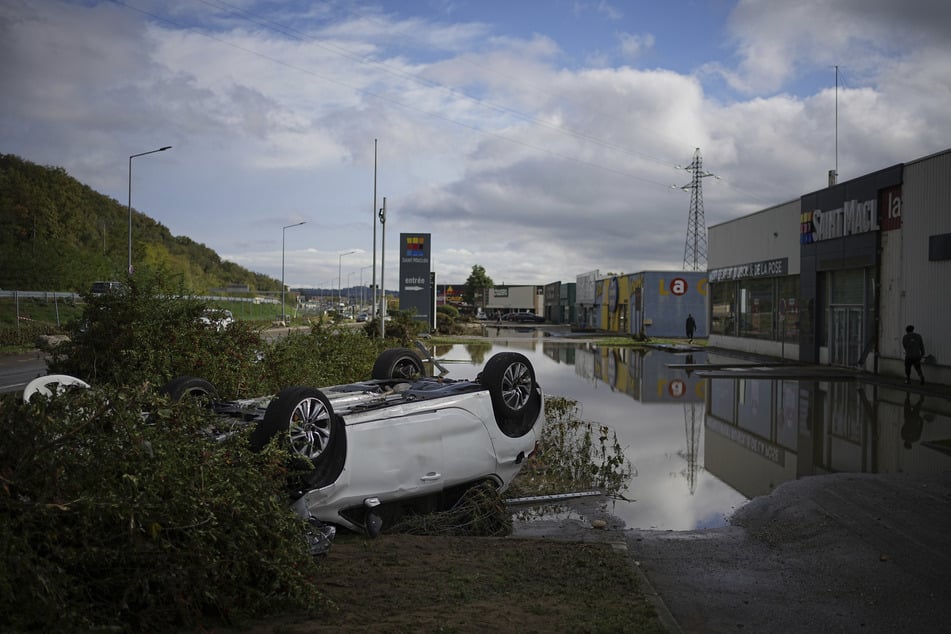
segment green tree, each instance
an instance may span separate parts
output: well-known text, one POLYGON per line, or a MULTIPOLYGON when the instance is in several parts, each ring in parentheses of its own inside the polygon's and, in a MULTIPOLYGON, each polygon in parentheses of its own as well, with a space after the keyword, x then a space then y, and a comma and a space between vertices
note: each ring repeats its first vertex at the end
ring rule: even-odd
POLYGON ((472 271, 466 281, 463 297, 464 301, 473 306, 477 306, 484 311, 486 302, 486 291, 494 286, 494 282, 487 274, 483 266, 477 264, 472 267, 472 271))

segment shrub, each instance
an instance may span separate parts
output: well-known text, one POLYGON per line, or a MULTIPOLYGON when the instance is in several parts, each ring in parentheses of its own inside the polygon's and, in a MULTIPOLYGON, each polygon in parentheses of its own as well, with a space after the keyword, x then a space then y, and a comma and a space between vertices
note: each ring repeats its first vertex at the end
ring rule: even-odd
POLYGON ((531 495, 545 495, 596 489, 611 497, 623 497, 631 479, 636 473, 631 463, 625 458, 615 432, 605 425, 581 420, 577 401, 560 397, 547 397, 545 401, 546 424, 541 431, 538 449, 513 482, 506 494, 512 497, 531 495))
POLYGON ((49 372, 75 375, 94 385, 140 385, 144 383, 163 385, 174 377, 185 374, 201 376, 213 382, 222 394, 235 395, 252 393, 259 387, 254 370, 258 355, 267 348, 258 330, 246 322, 238 321, 222 331, 205 326, 200 319, 206 305, 158 274, 145 273, 130 279, 123 290, 99 295, 88 295, 82 317, 69 325, 70 340, 56 348, 48 364, 49 372))
POLYGON ((323 386, 365 380, 370 376, 373 365, 378 355, 385 348, 385 344, 377 339, 370 339, 359 329, 336 329, 319 323, 306 332, 294 331, 270 345, 257 371, 261 378, 261 394, 274 393, 283 388, 296 385, 323 386))
POLYGON ((289 510, 284 494, 286 454, 272 447, 259 454, 251 453, 242 434, 218 443, 201 434, 213 414, 186 403, 172 406, 149 391, 102 387, 25 403, 6 394, 0 401, 0 566, 0 631, 83 631, 102 629, 165 631, 206 621, 236 623, 248 617, 289 609, 325 608, 313 584, 318 567, 304 540, 302 520, 289 510), (143 421, 143 407, 152 413, 143 421))

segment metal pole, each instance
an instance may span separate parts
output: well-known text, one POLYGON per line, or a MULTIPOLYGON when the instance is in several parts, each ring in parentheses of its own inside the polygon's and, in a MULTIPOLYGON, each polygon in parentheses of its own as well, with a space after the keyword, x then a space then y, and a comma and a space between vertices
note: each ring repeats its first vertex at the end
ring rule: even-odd
POLYGON ((373 230, 373 255, 372 268, 373 266, 371 291, 372 297, 372 311, 373 319, 378 318, 377 312, 376 279, 376 267, 377 263, 376 254, 376 245, 377 241, 376 237, 377 211, 377 152, 378 144, 377 139, 374 139, 374 165, 373 188, 373 204, 371 210, 373 230))
POLYGON ((381 339, 385 339, 385 322, 387 301, 386 303, 384 269, 385 271, 385 233, 386 211, 386 197, 383 197, 383 205, 380 210, 379 215, 381 226, 381 258, 380 269, 381 303, 380 329, 381 339))
POLYGON ((366 305, 365 296, 365 290, 363 276, 363 271, 372 266, 367 266, 360 269, 360 283, 361 289, 360 298, 361 310, 364 310, 366 305))
POLYGON ((154 153, 161 152, 171 149, 172 146, 166 146, 161 148, 141 153, 135 154, 129 156, 128 185, 128 274, 132 275, 133 271, 132 260, 132 207, 131 203, 132 183, 132 159, 154 153))
POLYGON ((342 257, 355 253, 356 252, 352 250, 345 253, 339 254, 338 261, 338 287, 337 304, 335 307, 335 313, 339 314, 340 310, 339 310, 342 299, 342 275, 341 271, 342 267, 342 257))
POLYGON ((282 227, 282 261, 281 284, 281 309, 282 307, 281 319, 282 323, 286 324, 285 299, 285 253, 286 233, 286 229, 289 228, 302 225, 306 223, 306 221, 303 221, 288 225, 282 227))

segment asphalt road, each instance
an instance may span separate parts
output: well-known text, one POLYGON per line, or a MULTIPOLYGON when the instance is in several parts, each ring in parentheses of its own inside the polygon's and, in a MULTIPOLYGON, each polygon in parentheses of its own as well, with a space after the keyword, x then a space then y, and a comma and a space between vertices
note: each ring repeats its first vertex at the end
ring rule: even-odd
POLYGON ((33 352, 15 355, 0 355, 0 393, 22 391, 28 382, 33 379, 47 374, 45 355, 39 352, 33 352))

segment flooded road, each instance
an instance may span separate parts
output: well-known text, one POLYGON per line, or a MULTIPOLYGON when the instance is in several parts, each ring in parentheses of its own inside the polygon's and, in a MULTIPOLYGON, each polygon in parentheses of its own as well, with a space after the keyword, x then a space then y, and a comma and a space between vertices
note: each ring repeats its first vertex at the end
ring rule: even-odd
POLYGON ((587 343, 565 343, 528 335, 500 341, 435 347, 435 353, 453 377, 471 377, 490 355, 503 351, 523 352, 534 364, 537 377, 546 394, 577 400, 584 420, 610 426, 635 470, 621 499, 611 501, 607 510, 632 529, 689 530, 725 526, 727 517, 753 497, 765 495, 785 481, 831 472, 932 474, 951 469, 951 400, 850 380, 802 378, 797 379, 702 376, 705 372, 689 371, 682 365, 736 363, 737 359, 701 350, 683 351, 620 348, 587 343))

